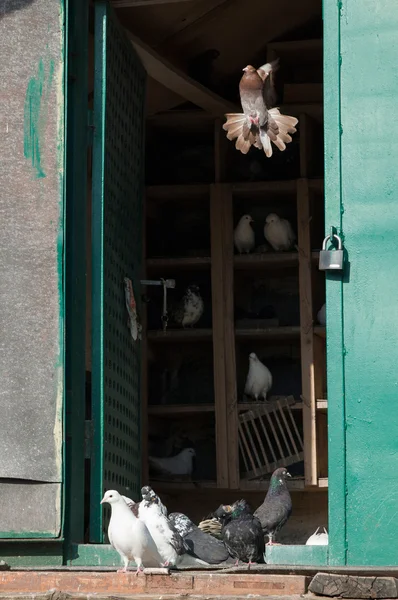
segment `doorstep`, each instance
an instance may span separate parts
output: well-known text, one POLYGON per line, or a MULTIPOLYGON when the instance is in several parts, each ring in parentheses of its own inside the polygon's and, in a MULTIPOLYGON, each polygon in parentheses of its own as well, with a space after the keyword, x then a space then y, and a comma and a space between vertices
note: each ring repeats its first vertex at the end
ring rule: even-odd
POLYGON ((249 595, 264 596, 298 596, 306 593, 311 578, 304 575, 259 574, 243 573, 197 572, 198 571, 168 572, 165 568, 154 573, 150 568, 136 576, 134 570, 129 573, 77 571, 26 571, 20 570, 0 571, 0 585, 1 595, 10 594, 29 594, 30 599, 33 593, 45 593, 51 590, 76 594, 127 595, 150 594, 152 599, 157 594, 165 595, 204 596, 245 596, 249 595))

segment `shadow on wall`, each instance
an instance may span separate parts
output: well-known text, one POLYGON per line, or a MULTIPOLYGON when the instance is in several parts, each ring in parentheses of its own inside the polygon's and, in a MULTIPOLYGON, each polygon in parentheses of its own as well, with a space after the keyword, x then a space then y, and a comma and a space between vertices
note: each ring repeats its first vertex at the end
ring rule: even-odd
POLYGON ((23 9, 31 4, 36 0, 0 0, 0 20, 7 14, 15 11, 23 9))

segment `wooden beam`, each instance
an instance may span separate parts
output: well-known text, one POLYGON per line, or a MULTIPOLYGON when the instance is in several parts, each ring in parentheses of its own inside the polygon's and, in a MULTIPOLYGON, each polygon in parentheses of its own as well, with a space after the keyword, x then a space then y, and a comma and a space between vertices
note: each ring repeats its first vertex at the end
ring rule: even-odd
POLYGON ((224 321, 225 356, 226 402, 226 414, 228 438, 228 455, 229 489, 238 489, 240 484, 238 429, 238 413, 236 371, 234 305, 234 255, 233 232, 233 199, 230 185, 225 184, 218 186, 222 189, 223 207, 223 225, 221 234, 223 249, 224 305, 223 313, 224 321))
POLYGON ((221 116, 228 112, 238 112, 238 108, 189 77, 185 73, 163 58, 154 50, 137 37, 127 30, 125 30, 126 34, 130 39, 148 74, 151 77, 186 100, 214 115, 221 116))
POLYGON ((300 320, 301 338, 301 357, 303 413, 304 447, 304 459, 305 481, 306 485, 317 485, 317 460, 316 427, 316 404, 314 370, 313 317, 312 294, 312 281, 311 270, 312 266, 311 251, 309 191, 307 179, 299 179, 297 183, 297 212, 299 259, 300 320))
POLYGON ((213 343, 214 385, 215 409, 216 439, 217 487, 222 488, 228 488, 228 456, 229 452, 226 417, 226 390, 225 363, 226 345, 224 341, 224 291, 223 268, 223 240, 220 232, 223 226, 223 199, 221 187, 217 185, 211 185, 210 200, 210 220, 212 264, 211 271, 212 301, 213 343))
POLYGON ((112 4, 114 8, 131 8, 142 6, 166 4, 183 2, 192 1, 190 0, 112 0, 112 4))

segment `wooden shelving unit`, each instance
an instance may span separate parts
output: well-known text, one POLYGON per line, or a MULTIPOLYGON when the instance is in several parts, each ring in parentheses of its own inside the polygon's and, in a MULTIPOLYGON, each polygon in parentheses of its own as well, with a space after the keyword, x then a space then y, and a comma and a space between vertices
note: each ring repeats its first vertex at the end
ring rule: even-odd
MULTIPOLYGON (((174 329, 146 331, 147 342, 152 348, 169 345, 173 353, 173 344, 204 342, 211 344, 213 356, 214 404, 148 404, 148 418, 214 418, 217 469, 216 480, 188 481, 155 481, 158 491, 187 491, 201 489, 225 489, 251 491, 265 491, 268 485, 268 480, 249 480, 242 478, 238 437, 239 415, 246 411, 260 409, 265 403, 241 402, 238 387, 237 348, 242 344, 292 345, 301 356, 301 391, 291 409, 302 426, 304 465, 303 477, 294 479, 288 484, 292 491, 321 491, 327 489, 327 456, 325 350, 326 330, 315 321, 324 294, 322 276, 317 267, 324 228, 323 215, 323 178, 317 167, 323 148, 319 146, 319 134, 322 130, 322 100, 305 97, 303 101, 281 103, 281 110, 299 117, 299 176, 295 179, 272 181, 229 181, 228 158, 231 143, 226 140, 221 121, 197 111, 178 111, 157 115, 148 121, 150 127, 184 131, 187 127, 191 131, 213 128, 214 164, 214 177, 209 183, 161 185, 151 185, 146 188, 147 204, 157 207, 174 202, 180 207, 195 202, 200 206, 209 206, 210 249, 205 256, 156 256, 149 254, 146 259, 146 275, 169 278, 191 273, 210 272, 212 328, 174 329), (235 282, 240 276, 267 277, 277 274, 281 277, 290 272, 296 273, 299 293, 299 323, 279 326, 240 327, 234 314, 235 282), (235 255, 233 243, 233 229, 236 223, 235 204, 254 201, 265 205, 270 200, 288 204, 295 211, 298 251, 253 253, 246 255, 235 255)), ((322 40, 317 40, 271 43, 268 48, 268 60, 278 56, 291 67, 297 61, 313 61, 315 54, 322 62, 322 40)), ((295 88, 289 84, 289 98, 319 89, 311 84, 295 88)))

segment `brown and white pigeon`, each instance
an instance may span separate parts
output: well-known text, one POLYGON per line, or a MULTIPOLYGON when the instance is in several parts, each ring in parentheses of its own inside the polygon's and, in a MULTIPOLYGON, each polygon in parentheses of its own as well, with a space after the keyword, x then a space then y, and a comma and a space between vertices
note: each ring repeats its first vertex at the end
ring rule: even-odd
POLYGON ((280 114, 279 108, 272 108, 271 103, 275 102, 275 92, 273 84, 273 73, 277 66, 277 61, 263 65, 257 70, 251 65, 246 66, 239 85, 240 96, 243 113, 229 113, 225 115, 227 120, 223 126, 229 140, 236 140, 235 147, 246 155, 252 145, 259 149, 263 149, 267 158, 272 156, 272 142, 282 151, 286 149, 286 144, 291 142, 292 138, 290 134, 295 133, 298 120, 294 117, 280 114))

